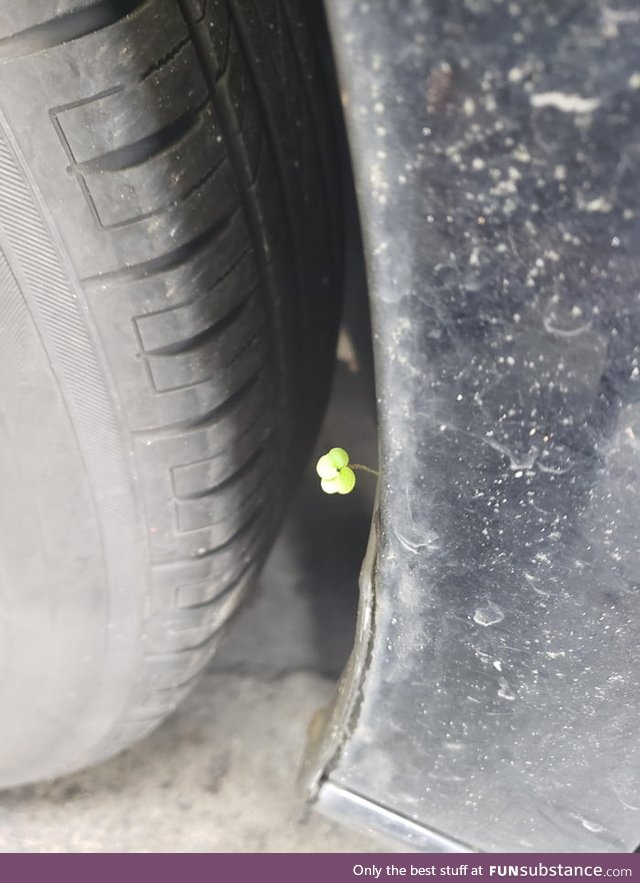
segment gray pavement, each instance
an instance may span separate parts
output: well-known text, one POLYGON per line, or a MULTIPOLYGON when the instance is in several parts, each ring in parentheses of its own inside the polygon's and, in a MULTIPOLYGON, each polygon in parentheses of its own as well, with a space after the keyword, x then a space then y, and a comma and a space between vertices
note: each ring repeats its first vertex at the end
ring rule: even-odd
MULTIPOLYGON (((364 475, 352 496, 335 498, 321 494, 311 466, 283 531, 253 595, 231 625, 219 653, 184 705, 148 739, 103 765, 55 782, 0 793, 0 851, 271 852, 353 852, 387 850, 387 846, 326 820, 306 805, 297 783, 309 721, 316 711, 330 702, 336 680, 346 660, 354 633, 357 598, 357 577, 367 537, 374 491, 373 480, 364 475)), ((360 370, 343 338, 332 400, 317 451, 339 444, 348 448, 354 460, 375 465, 377 458, 373 400, 369 372, 360 370)))
POLYGON ((330 698, 331 681, 310 672, 292 673, 275 680, 209 670, 180 711, 144 742, 99 767, 50 784, 26 787, 4 794, 0 811, 0 847, 1 851, 72 852, 254 852, 359 851, 372 849, 372 842, 333 824, 308 809, 296 789, 296 772, 304 744, 306 722, 317 707, 330 698))

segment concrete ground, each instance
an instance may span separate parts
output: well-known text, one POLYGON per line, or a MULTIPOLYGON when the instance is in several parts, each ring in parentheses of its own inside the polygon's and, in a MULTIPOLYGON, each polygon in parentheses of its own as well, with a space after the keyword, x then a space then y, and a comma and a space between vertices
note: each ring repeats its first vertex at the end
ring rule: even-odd
MULTIPOLYGON (((368 533, 375 481, 363 475, 351 497, 327 497, 321 493, 311 464, 282 533, 252 598, 234 621, 217 656, 188 700, 166 723, 142 743, 101 766, 52 783, 20 788, 0 794, 0 851, 273 852, 354 852, 388 850, 387 846, 328 821, 307 806, 297 784, 308 724, 314 712, 331 701, 335 682, 349 653, 355 625, 358 573, 368 533)), ((373 396, 369 372, 360 368, 343 337, 332 400, 317 451, 339 444, 348 448, 354 460, 374 465, 377 459, 373 396)))

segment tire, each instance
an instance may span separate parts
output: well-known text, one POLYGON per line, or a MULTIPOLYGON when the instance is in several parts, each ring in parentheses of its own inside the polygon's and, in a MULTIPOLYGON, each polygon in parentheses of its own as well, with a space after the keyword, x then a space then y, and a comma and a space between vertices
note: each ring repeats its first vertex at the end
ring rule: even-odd
POLYGON ((252 583, 277 532, 292 484, 309 454, 326 399, 334 353, 341 276, 338 174, 327 98, 316 61, 315 32, 303 19, 304 3, 291 0, 37 0, 25 3, 0 0, 0 481, 0 786, 8 786, 60 775, 107 758, 148 733, 179 703, 211 656, 222 626, 252 583))

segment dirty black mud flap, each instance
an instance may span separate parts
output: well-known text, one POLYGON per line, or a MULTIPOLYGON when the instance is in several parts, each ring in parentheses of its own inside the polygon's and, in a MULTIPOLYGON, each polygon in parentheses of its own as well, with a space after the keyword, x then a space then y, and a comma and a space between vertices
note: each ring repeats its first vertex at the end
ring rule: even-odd
POLYGON ((331 0, 327 4, 341 79, 364 228, 372 306, 381 434, 379 509, 356 650, 312 777, 318 804, 400 837, 417 848, 505 851, 632 851, 640 841, 639 674, 640 532, 640 13, 635 2, 452 2, 367 3, 331 0))

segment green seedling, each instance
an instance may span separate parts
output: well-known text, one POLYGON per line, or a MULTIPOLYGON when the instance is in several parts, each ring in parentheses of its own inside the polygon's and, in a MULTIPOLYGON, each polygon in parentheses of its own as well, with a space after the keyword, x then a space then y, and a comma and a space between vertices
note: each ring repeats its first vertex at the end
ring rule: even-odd
POLYGON ((356 484, 355 470, 364 471, 377 476, 377 472, 369 467, 358 464, 349 463, 350 457, 344 448, 334 447, 319 459, 316 465, 316 471, 321 480, 321 489, 328 494, 348 494, 353 490, 356 484))

